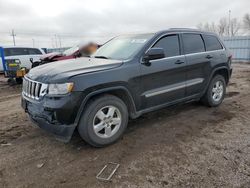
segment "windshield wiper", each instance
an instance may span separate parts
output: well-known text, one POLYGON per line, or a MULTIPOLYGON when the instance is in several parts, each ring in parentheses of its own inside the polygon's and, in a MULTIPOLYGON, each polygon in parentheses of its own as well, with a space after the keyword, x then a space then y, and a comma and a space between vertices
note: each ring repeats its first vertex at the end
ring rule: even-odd
POLYGON ((109 59, 108 57, 104 56, 94 56, 92 57, 96 58, 109 59))

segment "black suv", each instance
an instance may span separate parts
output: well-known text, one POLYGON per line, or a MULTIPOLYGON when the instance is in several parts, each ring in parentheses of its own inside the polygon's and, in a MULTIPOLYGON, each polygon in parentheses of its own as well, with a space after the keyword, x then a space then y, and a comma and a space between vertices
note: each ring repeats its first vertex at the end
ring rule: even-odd
POLYGON ((142 114, 174 104, 200 100, 208 106, 213 107, 220 105, 223 100, 232 70, 231 65, 231 56, 222 41, 214 34, 191 29, 171 29, 159 32, 147 34, 127 35, 114 38, 106 43, 90 58, 81 58, 66 60, 40 66, 31 70, 24 78, 22 96, 22 106, 36 124, 40 127, 54 133, 59 139, 68 142, 76 128, 83 139, 93 146, 100 147, 113 143, 121 137, 126 128, 129 118, 136 118, 142 114))

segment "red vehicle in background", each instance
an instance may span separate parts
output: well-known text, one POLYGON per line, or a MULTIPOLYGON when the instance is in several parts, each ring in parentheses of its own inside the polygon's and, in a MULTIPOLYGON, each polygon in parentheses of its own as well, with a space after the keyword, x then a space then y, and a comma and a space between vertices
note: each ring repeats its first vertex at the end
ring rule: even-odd
POLYGON ((78 45, 66 50, 62 53, 55 52, 44 55, 41 59, 40 57, 40 61, 33 62, 32 58, 31 60, 30 60, 32 64, 32 68, 36 67, 40 65, 49 63, 57 61, 65 60, 70 59, 82 57, 87 57, 94 53, 101 45, 96 44, 96 43, 91 42, 83 45, 78 45))

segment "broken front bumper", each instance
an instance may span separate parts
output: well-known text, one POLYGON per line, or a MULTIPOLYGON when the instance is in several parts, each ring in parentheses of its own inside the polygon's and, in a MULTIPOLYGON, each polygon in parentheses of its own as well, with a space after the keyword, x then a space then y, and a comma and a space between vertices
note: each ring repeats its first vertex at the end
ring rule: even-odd
POLYGON ((78 111, 79 106, 81 99, 81 93, 74 93, 76 94, 71 94, 67 96, 59 97, 56 98, 46 97, 40 101, 36 101, 32 99, 25 97, 27 96, 22 95, 22 107, 29 116, 32 121, 38 126, 43 129, 49 132, 55 134, 56 138, 64 142, 69 142, 75 129, 77 125, 75 122, 76 115, 78 111))

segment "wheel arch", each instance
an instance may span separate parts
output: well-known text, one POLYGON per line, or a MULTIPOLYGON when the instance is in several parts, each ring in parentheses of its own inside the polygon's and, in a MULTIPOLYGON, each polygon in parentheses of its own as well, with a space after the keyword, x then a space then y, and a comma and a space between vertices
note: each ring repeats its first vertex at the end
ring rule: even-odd
POLYGON ((82 102, 79 109, 75 120, 75 124, 78 125, 81 116, 85 108, 87 103, 92 99, 99 96, 107 94, 113 95, 121 99, 126 105, 128 109, 129 117, 133 119, 139 116, 139 115, 136 110, 136 106, 134 102, 134 100, 132 96, 127 88, 123 86, 115 86, 115 87, 100 89, 101 90, 97 90, 88 94, 87 95, 82 102))
POLYGON ((214 69, 213 69, 212 73, 211 73, 205 88, 201 94, 200 96, 203 96, 206 92, 210 83, 214 76, 218 74, 222 75, 225 79, 227 85, 229 83, 230 75, 230 71, 228 67, 224 66, 221 67, 218 67, 214 69))
POLYGON ((225 79, 227 85, 229 83, 230 73, 229 69, 226 67, 221 67, 219 68, 218 68, 214 70, 211 79, 210 77, 210 82, 211 80, 214 76, 220 74, 218 75, 222 75, 225 79))

